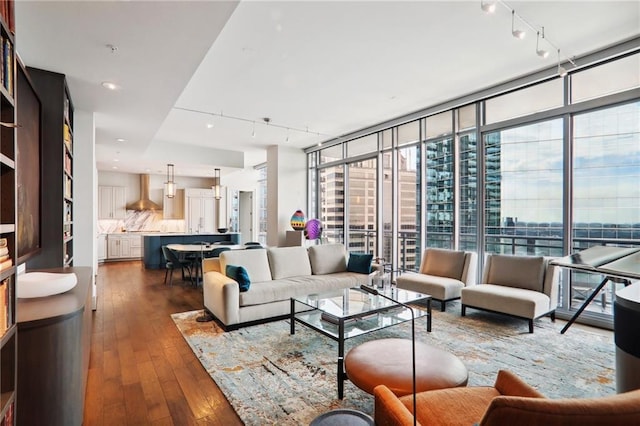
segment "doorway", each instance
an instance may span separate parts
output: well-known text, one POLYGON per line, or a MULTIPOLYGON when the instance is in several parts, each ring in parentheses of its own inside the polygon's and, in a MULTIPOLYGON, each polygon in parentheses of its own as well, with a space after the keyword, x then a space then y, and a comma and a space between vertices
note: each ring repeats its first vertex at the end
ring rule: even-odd
POLYGON ((253 216, 253 211, 254 207, 253 200, 253 191, 238 191, 238 206, 239 210, 238 215, 238 231, 240 234, 240 242, 245 243, 251 241, 255 241, 253 229, 254 225, 253 216))

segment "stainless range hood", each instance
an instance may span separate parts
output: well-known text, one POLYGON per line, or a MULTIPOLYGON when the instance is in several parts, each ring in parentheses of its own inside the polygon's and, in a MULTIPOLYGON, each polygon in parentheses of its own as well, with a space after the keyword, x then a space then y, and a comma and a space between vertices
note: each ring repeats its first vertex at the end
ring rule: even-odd
POLYGON ((162 207, 153 202, 149 198, 149 174, 140 174, 140 198, 138 201, 128 204, 126 207, 127 210, 143 211, 148 210, 162 210, 162 207))

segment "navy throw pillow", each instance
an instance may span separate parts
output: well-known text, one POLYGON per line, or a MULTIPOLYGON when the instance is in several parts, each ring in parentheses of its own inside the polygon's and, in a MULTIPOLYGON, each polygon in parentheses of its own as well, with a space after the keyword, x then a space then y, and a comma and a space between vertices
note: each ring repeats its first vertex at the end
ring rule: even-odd
POLYGON ((350 253, 347 267, 347 271, 365 274, 369 274, 371 271, 371 265, 373 257, 373 254, 355 253, 350 253))
POLYGON ((251 282, 248 274, 245 268, 241 266, 227 265, 226 268, 226 275, 231 278, 238 282, 240 292, 245 292, 249 290, 251 282))

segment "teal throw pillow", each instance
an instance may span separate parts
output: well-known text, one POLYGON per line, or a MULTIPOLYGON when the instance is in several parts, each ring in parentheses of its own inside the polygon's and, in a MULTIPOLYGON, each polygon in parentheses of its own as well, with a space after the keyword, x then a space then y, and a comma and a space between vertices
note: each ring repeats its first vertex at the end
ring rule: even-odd
POLYGON ((245 268, 241 266, 227 265, 226 268, 226 275, 231 278, 238 282, 240 292, 245 292, 249 290, 251 282, 248 274, 245 268))
POLYGON ((365 274, 369 274, 371 271, 371 265, 373 257, 373 254, 355 253, 350 253, 347 267, 347 271, 365 274))

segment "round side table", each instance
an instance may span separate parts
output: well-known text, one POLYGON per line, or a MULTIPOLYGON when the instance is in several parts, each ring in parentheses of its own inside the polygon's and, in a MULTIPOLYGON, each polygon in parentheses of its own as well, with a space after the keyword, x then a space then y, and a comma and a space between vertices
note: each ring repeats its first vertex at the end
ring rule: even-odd
POLYGON ((317 417, 311 422, 309 426, 372 426, 375 424, 373 418, 366 414, 356 410, 350 409, 337 409, 322 414, 317 417))

